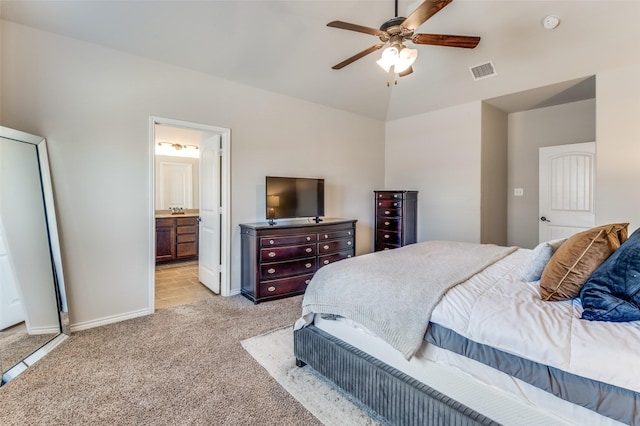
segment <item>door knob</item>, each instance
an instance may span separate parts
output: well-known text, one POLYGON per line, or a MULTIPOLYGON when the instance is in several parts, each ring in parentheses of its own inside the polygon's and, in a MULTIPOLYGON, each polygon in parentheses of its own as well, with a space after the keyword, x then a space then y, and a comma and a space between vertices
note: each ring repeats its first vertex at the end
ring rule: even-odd
POLYGON ((549 220, 544 216, 543 216, 539 218, 541 219, 540 220, 544 222, 552 222, 549 220))

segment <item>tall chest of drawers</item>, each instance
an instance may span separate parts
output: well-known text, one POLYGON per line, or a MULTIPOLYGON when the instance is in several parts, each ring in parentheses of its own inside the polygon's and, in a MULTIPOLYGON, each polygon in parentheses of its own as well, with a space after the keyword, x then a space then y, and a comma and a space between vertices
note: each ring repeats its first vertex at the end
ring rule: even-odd
POLYGON ((375 201, 375 251, 388 250, 417 242, 417 197, 418 191, 396 190, 374 191, 375 201))
POLYGON ((356 220, 334 219, 324 219, 322 223, 292 222, 270 226, 266 223, 241 224, 241 293, 255 303, 304 293, 315 272, 320 268, 330 263, 355 256, 355 228, 356 220))

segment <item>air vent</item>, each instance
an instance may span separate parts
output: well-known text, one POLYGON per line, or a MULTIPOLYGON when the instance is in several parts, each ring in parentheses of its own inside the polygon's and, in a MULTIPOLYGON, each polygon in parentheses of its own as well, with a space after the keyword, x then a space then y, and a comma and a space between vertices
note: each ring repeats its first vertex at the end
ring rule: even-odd
POLYGON ((497 75, 497 73, 492 62, 490 60, 489 62, 471 67, 469 67, 475 81, 481 80, 490 77, 497 75))

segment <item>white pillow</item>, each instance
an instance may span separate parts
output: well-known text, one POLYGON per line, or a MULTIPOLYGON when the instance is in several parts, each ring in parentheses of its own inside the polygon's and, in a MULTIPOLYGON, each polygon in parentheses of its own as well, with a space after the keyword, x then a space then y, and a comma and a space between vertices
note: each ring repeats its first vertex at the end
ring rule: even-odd
POLYGON ((524 269, 522 275, 522 280, 526 282, 531 282, 540 280, 545 267, 555 252, 567 238, 563 238, 540 243, 534 248, 524 269))

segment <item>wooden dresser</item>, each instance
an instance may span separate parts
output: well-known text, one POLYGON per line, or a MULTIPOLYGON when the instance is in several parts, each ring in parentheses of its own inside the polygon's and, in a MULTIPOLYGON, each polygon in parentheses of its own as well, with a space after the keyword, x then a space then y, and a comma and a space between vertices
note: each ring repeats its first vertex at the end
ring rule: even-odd
POLYGON ((388 250, 417 242, 417 195, 418 191, 394 190, 374 191, 375 199, 375 251, 388 250))
POLYGON ((296 221, 284 222, 272 226, 267 223, 241 224, 241 293, 255 303, 304 293, 309 282, 316 271, 323 266, 355 255, 355 229, 356 220, 334 219, 325 219, 320 223, 310 223, 306 221, 296 221))
POLYGON ((156 262, 162 262, 176 260, 181 260, 196 259, 198 256, 198 216, 177 216, 175 217, 156 217, 156 262))

